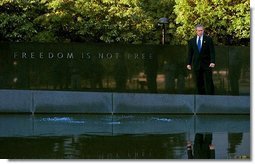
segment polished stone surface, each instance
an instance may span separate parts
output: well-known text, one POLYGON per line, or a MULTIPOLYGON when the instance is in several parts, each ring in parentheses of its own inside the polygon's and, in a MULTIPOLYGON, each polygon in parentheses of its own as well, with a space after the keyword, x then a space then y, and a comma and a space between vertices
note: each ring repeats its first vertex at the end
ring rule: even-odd
POLYGON ((181 95, 159 94, 154 94, 122 93, 114 93, 113 96, 113 113, 167 113, 180 113, 185 114, 189 113, 190 114, 194 113, 194 96, 192 95, 181 95))
POLYGON ((33 97, 31 93, 31 91, 19 90, 0 90, 0 114, 1 112, 12 113, 32 113, 32 107, 33 97))
POLYGON ((115 114, 136 114, 134 113, 148 114, 152 113, 157 114, 220 114, 250 114, 250 96, 223 96, 215 95, 211 96, 205 95, 186 95, 156 94, 134 93, 122 93, 100 92, 82 92, 60 91, 41 91, 5 90, 1 90, 0 95, 0 113, 74 113, 115 114))
POLYGON ((250 96, 222 96, 214 95, 216 96, 200 95, 196 95, 195 98, 196 102, 195 103, 195 112, 201 114, 214 114, 218 113, 219 114, 249 114, 250 112, 250 96))
POLYGON ((110 93, 85 92, 73 92, 53 91, 35 91, 33 92, 34 98, 34 107, 35 113, 112 113, 112 94, 110 93))

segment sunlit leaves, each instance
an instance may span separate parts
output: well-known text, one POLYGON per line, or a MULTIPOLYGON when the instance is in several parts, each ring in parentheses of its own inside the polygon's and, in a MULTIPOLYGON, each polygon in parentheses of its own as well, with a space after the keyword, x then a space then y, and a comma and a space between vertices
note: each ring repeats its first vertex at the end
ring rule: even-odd
POLYGON ((250 38, 250 9, 249 5, 250 5, 249 1, 245 0, 237 0, 233 1, 229 0, 176 0, 175 10, 174 10, 177 16, 176 19, 176 23, 178 24, 176 37, 181 43, 183 38, 187 39, 193 37, 194 33, 191 29, 197 24, 202 24, 206 27, 206 31, 209 35, 213 36, 215 41, 219 43, 224 44, 230 40, 234 40, 237 42, 241 39, 246 39, 250 38))
POLYGON ((55 42, 88 42, 104 42, 111 43, 115 42, 130 43, 152 43, 157 44, 160 42, 162 26, 158 26, 158 22, 159 18, 165 17, 169 19, 169 23, 167 26, 166 36, 168 44, 186 44, 188 39, 194 36, 194 26, 199 23, 204 24, 207 33, 212 36, 219 44, 224 44, 226 39, 239 40, 250 37, 250 14, 249 1, 245 0, 150 0, 2 0, 0 3, 0 34, 1 40, 10 41, 24 41, 55 42))

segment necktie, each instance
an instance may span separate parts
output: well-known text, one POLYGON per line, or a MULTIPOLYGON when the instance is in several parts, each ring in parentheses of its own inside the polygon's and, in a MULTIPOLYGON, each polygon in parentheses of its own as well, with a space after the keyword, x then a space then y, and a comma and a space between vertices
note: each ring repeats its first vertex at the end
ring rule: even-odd
POLYGON ((199 53, 201 50, 201 37, 199 37, 197 45, 198 47, 199 53))

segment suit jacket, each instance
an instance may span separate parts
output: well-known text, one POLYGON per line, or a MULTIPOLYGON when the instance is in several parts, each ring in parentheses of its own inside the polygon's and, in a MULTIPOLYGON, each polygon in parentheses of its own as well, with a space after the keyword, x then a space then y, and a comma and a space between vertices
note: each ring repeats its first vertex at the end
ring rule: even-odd
POLYGON ((214 45, 212 39, 208 36, 203 35, 203 41, 201 50, 199 53, 198 47, 196 42, 197 36, 196 36, 190 40, 189 39, 188 46, 188 64, 192 66, 194 70, 199 70, 200 68, 205 69, 209 69, 210 62, 211 63, 215 63, 215 54, 214 45))

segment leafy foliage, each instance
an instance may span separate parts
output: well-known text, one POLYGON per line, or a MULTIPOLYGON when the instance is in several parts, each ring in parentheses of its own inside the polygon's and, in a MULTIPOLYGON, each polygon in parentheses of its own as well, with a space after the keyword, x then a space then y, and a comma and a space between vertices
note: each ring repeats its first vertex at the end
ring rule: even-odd
POLYGON ((214 40, 219 44, 227 44, 231 43, 238 44, 240 40, 249 40, 250 36, 250 14, 249 1, 245 0, 144 0, 31 0, 27 1, 21 0, 2 0, 0 3, 0 39, 3 41, 24 41, 47 42, 99 42, 114 43, 118 42, 123 43, 150 43, 159 44, 161 36, 161 29, 158 25, 159 18, 165 17, 169 19, 167 31, 167 44, 186 44, 187 39, 191 38, 194 34, 194 26, 198 23, 204 24, 209 35, 213 36, 214 40))
POLYGON ((206 28, 207 33, 213 37, 217 43, 226 44, 231 44, 233 43, 238 44, 242 39, 246 39, 246 40, 250 38, 250 7, 249 9, 250 2, 246 0, 234 0, 236 1, 228 0, 176 0, 176 4, 174 10, 177 16, 176 19, 176 23, 178 24, 176 36, 182 42, 190 38, 194 35, 194 28, 196 24, 203 24, 206 28))

